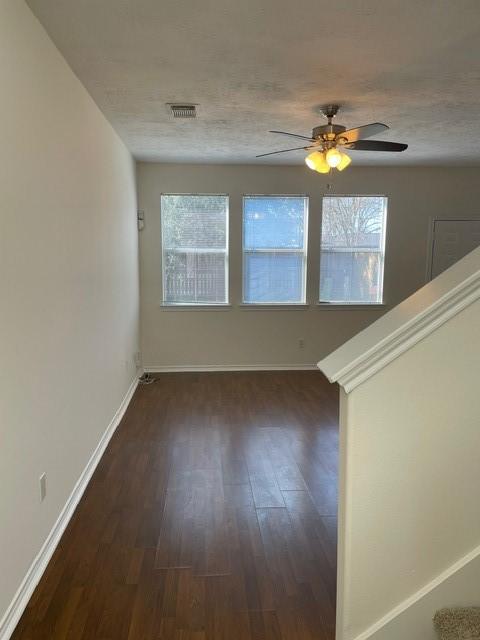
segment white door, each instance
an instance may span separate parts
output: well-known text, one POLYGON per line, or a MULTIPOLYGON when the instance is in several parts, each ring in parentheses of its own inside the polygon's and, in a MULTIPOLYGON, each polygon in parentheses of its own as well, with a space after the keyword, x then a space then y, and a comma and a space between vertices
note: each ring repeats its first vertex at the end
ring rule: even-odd
POLYGON ((451 266, 461 258, 480 245, 480 219, 471 219, 469 220, 435 220, 433 228, 433 245, 431 255, 431 280, 451 266))

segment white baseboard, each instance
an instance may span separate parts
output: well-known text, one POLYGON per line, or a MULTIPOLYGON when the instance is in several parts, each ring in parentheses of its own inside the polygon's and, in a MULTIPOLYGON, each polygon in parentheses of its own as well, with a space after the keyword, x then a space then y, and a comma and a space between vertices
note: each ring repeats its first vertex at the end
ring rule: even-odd
POLYGON ((480 546, 477 546, 419 590, 406 599, 364 631, 355 637, 355 640, 398 640, 408 638, 412 640, 424 640, 430 637, 436 637, 433 631, 432 618, 437 609, 448 606, 479 606, 480 602, 478 587, 480 579, 480 546))
POLYGON ((202 372, 254 371, 271 371, 304 370, 312 370, 317 369, 316 364, 274 364, 272 365, 267 364, 263 365, 166 365, 151 365, 143 367, 144 371, 150 373, 185 372, 202 372))
POLYGON ((0 622, 0 640, 9 640, 18 622, 46 568, 88 484, 90 479, 102 456, 111 438, 122 418, 138 385, 138 377, 135 377, 114 416, 89 460, 40 551, 32 563, 6 612, 0 622))

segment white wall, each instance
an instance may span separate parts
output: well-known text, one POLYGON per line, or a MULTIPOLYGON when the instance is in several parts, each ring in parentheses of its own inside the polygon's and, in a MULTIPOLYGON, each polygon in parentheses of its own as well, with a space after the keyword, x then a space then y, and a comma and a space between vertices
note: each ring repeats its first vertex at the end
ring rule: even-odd
MULTIPOLYGON (((480 368, 480 303, 478 299, 348 394, 342 393, 341 430, 343 447, 340 527, 343 531, 340 541, 339 586, 343 601, 338 614, 337 637, 343 640, 372 637, 381 638, 407 637, 420 640, 430 627, 435 608, 461 604, 478 604, 480 575, 480 512, 478 497, 480 482, 480 432, 479 428, 480 402, 478 375, 480 368)), ((423 296, 430 295, 426 286, 423 296)))
POLYGON ((141 163, 137 166, 139 205, 145 212, 146 225, 141 235, 142 345, 144 364, 151 368, 168 367, 221 365, 310 365, 317 361, 413 292, 425 282, 429 217, 479 217, 480 184, 477 169, 407 168, 364 168, 352 166, 334 178, 333 192, 340 194, 386 194, 389 198, 385 278, 386 307, 382 309, 318 309, 318 274, 321 201, 328 179, 301 167, 185 165, 169 165, 141 163), (227 310, 191 311, 165 309, 160 306, 161 295, 160 197, 161 193, 228 193, 230 197, 230 287, 232 308, 227 310), (306 194, 310 195, 308 277, 307 296, 311 306, 300 310, 257 310, 241 308, 241 240, 242 194, 306 194), (305 342, 305 349, 299 349, 298 342, 301 337, 305 342))
POLYGON ((372 640, 406 640, 438 640, 438 635, 434 628, 432 621, 435 612, 447 606, 452 607, 479 606, 478 586, 480 581, 480 554, 475 557, 439 582, 432 585, 430 589, 416 598, 389 620, 370 636, 372 640))
POLYGON ((136 373, 132 357, 138 348, 138 284, 135 173, 132 158, 22 0, 2 0, 0 7, 0 76, 3 84, 0 105, 0 357, 2 377, 0 388, 0 620, 64 505, 82 471, 121 402, 136 373), (39 475, 46 471, 48 492, 43 504, 39 498, 39 475))

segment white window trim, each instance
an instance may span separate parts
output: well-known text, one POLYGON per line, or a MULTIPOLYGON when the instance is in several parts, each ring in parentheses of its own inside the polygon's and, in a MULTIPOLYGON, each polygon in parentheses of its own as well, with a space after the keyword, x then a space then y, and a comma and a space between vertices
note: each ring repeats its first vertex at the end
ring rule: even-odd
POLYGON ((237 305, 240 309, 245 310, 252 310, 259 311, 263 310, 267 311, 274 310, 276 311, 281 310, 305 310, 312 306, 308 303, 289 303, 281 302, 279 303, 240 303, 237 305))
POLYGON ((380 247, 371 249, 362 247, 356 249, 352 248, 322 248, 322 223, 320 226, 320 248, 318 269, 319 267, 318 307, 339 309, 344 308, 369 308, 376 307, 380 308, 386 306, 385 300, 384 281, 386 240, 386 235, 389 197, 384 194, 366 194, 324 194, 322 197, 322 213, 321 220, 323 224, 323 203, 326 198, 355 198, 359 197, 368 198, 382 198, 385 202, 382 235, 380 247), (382 257, 380 261, 379 268, 378 282, 382 284, 381 291, 382 295, 381 300, 376 302, 353 301, 345 301, 339 300, 325 301, 320 299, 321 269, 321 257, 323 251, 328 251, 342 253, 380 253, 382 257))
MULTIPOLYGON (((227 307, 231 307, 229 295, 230 295, 229 286, 229 231, 230 209, 230 197, 228 193, 161 193, 160 202, 161 267, 162 275, 162 289, 160 306, 165 309, 172 308, 179 310, 181 306, 187 309, 192 309, 227 307), (201 253, 211 253, 224 254, 225 276, 225 302, 170 302, 165 300, 165 277, 164 260, 165 250, 173 252, 182 252, 179 247, 171 248, 165 247, 163 243, 163 218, 161 206, 161 198, 164 196, 219 196, 226 198, 226 219, 225 223, 226 245, 225 249, 202 249, 201 253)), ((182 250, 185 252, 198 252, 198 250, 193 248, 186 248, 182 250)))
POLYGON ((323 310, 357 310, 376 309, 380 309, 385 307, 388 305, 384 302, 380 303, 358 302, 347 302, 343 303, 335 302, 316 302, 316 308, 323 310))
POLYGON ((160 308, 165 311, 226 311, 232 308, 233 304, 229 303, 165 303, 161 301, 159 304, 160 308))
POLYGON ((244 194, 242 197, 242 272, 241 276, 242 280, 242 301, 239 306, 243 308, 254 308, 277 309, 281 307, 288 308, 301 308, 309 306, 306 299, 307 292, 308 242, 309 197, 309 194, 244 194), (303 198, 306 203, 306 210, 304 214, 304 228, 303 249, 291 248, 287 248, 271 249, 267 248, 255 249, 245 249, 244 217, 245 205, 245 200, 251 198, 303 198), (245 300, 245 258, 246 254, 257 254, 260 253, 272 254, 285 253, 291 254, 296 253, 303 256, 302 265, 302 300, 298 302, 273 301, 251 302, 245 300))

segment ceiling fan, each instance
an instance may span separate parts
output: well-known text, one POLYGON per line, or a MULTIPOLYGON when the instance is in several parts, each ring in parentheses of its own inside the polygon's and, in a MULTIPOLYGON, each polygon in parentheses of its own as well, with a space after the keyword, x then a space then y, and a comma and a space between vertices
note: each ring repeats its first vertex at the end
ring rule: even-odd
POLYGON ((306 150, 314 150, 306 157, 305 162, 309 168, 320 173, 327 173, 334 168, 342 172, 351 162, 351 158, 340 149, 371 151, 401 152, 408 148, 407 144, 375 140, 364 140, 371 136, 390 129, 387 125, 380 123, 373 123, 347 130, 345 126, 332 123, 339 109, 339 105, 327 105, 320 110, 327 119, 327 124, 313 128, 311 137, 294 134, 281 131, 270 131, 270 133, 280 134, 309 141, 304 146, 277 151, 261 154, 255 157, 262 157, 301 149, 306 150))

